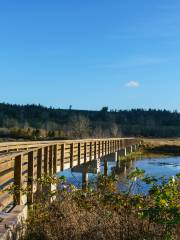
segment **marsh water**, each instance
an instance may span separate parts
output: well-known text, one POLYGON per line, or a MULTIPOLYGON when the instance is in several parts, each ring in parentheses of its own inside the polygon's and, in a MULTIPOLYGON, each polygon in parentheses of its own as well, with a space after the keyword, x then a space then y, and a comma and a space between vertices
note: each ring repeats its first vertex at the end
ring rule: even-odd
MULTIPOLYGON (((163 177, 168 178, 172 176, 174 176, 178 173, 180 173, 180 156, 168 156, 150 155, 146 156, 140 155, 135 159, 127 161, 120 161, 120 163, 118 163, 114 161, 108 161, 108 174, 114 173, 118 178, 118 182, 117 187, 120 191, 125 191, 127 187, 126 185, 127 181, 127 176, 136 168, 142 169, 146 172, 145 173, 151 176, 153 176, 157 178, 163 177)), ((66 177, 67 181, 68 182, 74 185, 79 188, 82 186, 82 173, 81 171, 77 172, 77 171, 66 170, 60 174, 66 177)), ((89 171, 88 174, 89 184, 93 185, 96 181, 97 173, 92 173, 92 171, 89 171)), ((147 192, 149 187, 145 184, 141 182, 140 181, 140 186, 138 190, 138 192, 147 192)), ((101 161, 100 166, 100 172, 103 173, 104 171, 104 163, 105 162, 101 161)))

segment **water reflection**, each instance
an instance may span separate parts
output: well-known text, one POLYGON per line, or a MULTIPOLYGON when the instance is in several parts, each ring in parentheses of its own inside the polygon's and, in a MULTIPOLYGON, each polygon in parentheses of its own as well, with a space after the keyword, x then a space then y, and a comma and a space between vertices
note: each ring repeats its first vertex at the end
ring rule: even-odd
MULTIPOLYGON (((80 188, 83 186, 82 179, 87 179, 87 176, 83 175, 84 173, 84 169, 86 169, 86 173, 88 174, 88 178, 89 184, 93 185, 99 172, 104 173, 104 167, 106 168, 108 164, 107 174, 113 174, 118 177, 119 180, 117 186, 120 191, 124 191, 128 188, 126 186, 127 180, 127 176, 137 167, 144 170, 147 174, 158 178, 164 176, 167 178, 174 176, 180 171, 180 157, 168 156, 161 157, 155 156, 148 156, 148 158, 144 156, 140 156, 136 159, 125 161, 113 161, 112 158, 109 161, 107 158, 107 165, 104 166, 104 161, 99 162, 99 171, 97 171, 97 165, 94 161, 91 163, 86 164, 76 168, 59 173, 66 177, 68 182, 71 183, 77 187, 80 188)), ((140 188, 136 191, 141 192, 148 192, 148 187, 146 184, 139 182, 140 188)))

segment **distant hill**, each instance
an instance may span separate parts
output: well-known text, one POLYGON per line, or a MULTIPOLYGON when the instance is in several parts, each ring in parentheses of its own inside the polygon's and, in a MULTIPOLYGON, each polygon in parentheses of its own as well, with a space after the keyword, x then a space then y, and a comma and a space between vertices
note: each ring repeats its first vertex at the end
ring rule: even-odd
POLYGON ((108 111, 108 107, 104 107, 99 111, 76 110, 68 109, 59 109, 49 108, 39 105, 15 105, 0 103, 0 137, 36 139, 54 138, 63 139, 75 138, 98 137, 134 136, 155 137, 180 137, 180 113, 176 112, 172 112, 165 110, 155 110, 151 109, 147 110, 140 109, 124 110, 114 110, 108 111))

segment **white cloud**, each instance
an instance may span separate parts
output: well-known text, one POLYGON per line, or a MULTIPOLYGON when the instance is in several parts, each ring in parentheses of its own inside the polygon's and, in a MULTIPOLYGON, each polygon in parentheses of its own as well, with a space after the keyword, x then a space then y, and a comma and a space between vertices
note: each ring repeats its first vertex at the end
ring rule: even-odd
POLYGON ((140 85, 141 84, 137 81, 131 81, 127 83, 126 86, 126 87, 133 88, 138 88, 140 85))

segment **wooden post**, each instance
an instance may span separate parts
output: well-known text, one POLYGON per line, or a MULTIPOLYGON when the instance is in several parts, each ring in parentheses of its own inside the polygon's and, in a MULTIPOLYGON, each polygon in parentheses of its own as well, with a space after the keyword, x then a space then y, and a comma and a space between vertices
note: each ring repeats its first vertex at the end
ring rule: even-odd
POLYGON ((126 178, 127 174, 127 167, 125 162, 124 171, 124 175, 126 178))
POLYGON ((104 176, 108 176, 108 161, 106 160, 104 160, 104 176))
POLYGON ((108 154, 110 154, 110 141, 108 141, 108 154))
POLYGON ((42 149, 38 149, 37 156, 37 179, 41 179, 42 175, 42 149))
POLYGON ((40 149, 38 149, 37 154, 37 190, 40 191, 42 186, 41 183, 41 181, 40 181, 42 177, 42 148, 40 149))
POLYGON ((53 174, 53 146, 50 146, 49 149, 49 176, 52 176, 53 174))
POLYGON ((130 153, 134 152, 133 151, 133 145, 131 145, 130 148, 130 153))
POLYGON ((74 145, 72 142, 70 145, 70 168, 73 168, 73 164, 74 158, 73 159, 74 149, 74 145))
POLYGON ((87 189, 88 185, 88 174, 87 169, 83 169, 82 174, 82 187, 83 189, 87 189))
POLYGON ((65 144, 62 144, 61 147, 61 162, 60 160, 61 164, 61 171, 64 171, 64 162, 65 148, 65 144))
POLYGON ((116 167, 119 168, 121 167, 121 164, 120 155, 116 164, 116 167))
POLYGON ((84 163, 86 163, 87 159, 87 143, 85 141, 84 146, 84 163))
POLYGON ((34 152, 32 151, 28 153, 28 190, 27 201, 29 205, 32 205, 33 204, 34 188, 34 152))
POLYGON ((119 139, 118 141, 118 151, 120 151, 121 147, 121 143, 119 139))
POLYGON ((53 152, 53 174, 56 174, 57 172, 57 145, 54 145, 53 152))
POLYGON ((125 146, 124 151, 124 156, 127 156, 127 148, 125 146))
POLYGON ((14 197, 15 205, 21 205, 22 203, 22 190, 21 192, 22 184, 22 155, 20 155, 15 157, 14 168, 14 184, 16 188, 14 197))
POLYGON ((97 144, 98 143, 94 142, 94 160, 96 160, 97 156, 97 144))
POLYGON ((138 150, 137 149, 137 145, 135 143, 134 147, 134 151, 138 150))
POLYGON ((115 159, 116 163, 118 159, 118 154, 119 153, 115 152, 115 159))
POLYGON ((78 165, 82 164, 81 163, 81 143, 78 143, 78 165))
POLYGON ((105 155, 109 154, 108 153, 108 152, 107 149, 108 151, 107 146, 107 141, 105 141, 105 155))
POLYGON ((104 156, 104 141, 102 141, 102 156, 104 156))
POLYGON ((101 145, 100 144, 101 142, 99 140, 98 145, 98 158, 102 157, 101 156, 101 145))
POLYGON ((48 147, 45 147, 44 150, 44 174, 47 175, 48 175, 48 147))
POLYGON ((90 142, 89 151, 89 160, 92 161, 92 142, 90 142))

